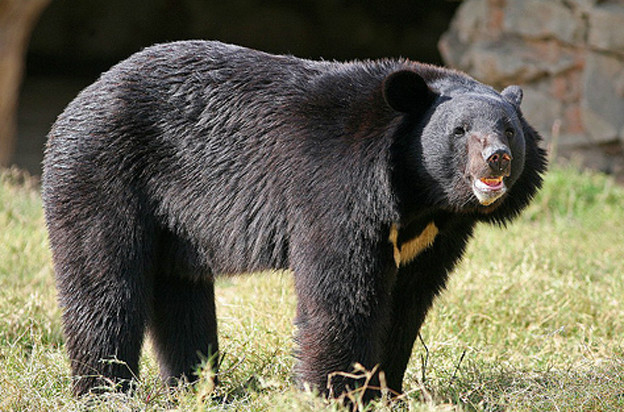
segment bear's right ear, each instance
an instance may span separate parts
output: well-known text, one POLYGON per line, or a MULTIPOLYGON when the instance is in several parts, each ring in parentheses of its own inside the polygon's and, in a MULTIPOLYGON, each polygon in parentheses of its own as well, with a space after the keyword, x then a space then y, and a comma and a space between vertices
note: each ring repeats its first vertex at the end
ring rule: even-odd
POLYGON ((416 114, 424 112, 434 100, 435 96, 422 77, 415 72, 410 70, 400 70, 390 74, 383 80, 383 96, 387 104, 393 109, 399 112, 405 113, 416 114))
POLYGON ((523 98, 523 92, 520 87, 516 85, 512 85, 505 88, 500 94, 507 99, 516 109, 519 109, 523 98))

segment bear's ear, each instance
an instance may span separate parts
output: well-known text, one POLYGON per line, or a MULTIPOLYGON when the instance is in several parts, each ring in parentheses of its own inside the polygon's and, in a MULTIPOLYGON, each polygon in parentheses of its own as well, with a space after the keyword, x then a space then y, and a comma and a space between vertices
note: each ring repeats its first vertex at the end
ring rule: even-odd
POLYGON ((393 109, 399 112, 415 114, 424 112, 434 100, 435 96, 422 77, 415 72, 410 70, 400 70, 390 74, 383 80, 383 96, 387 104, 393 109))
POLYGON ((505 88, 500 94, 507 99, 518 110, 522 101, 523 96, 523 92, 521 88, 517 85, 513 85, 505 88))

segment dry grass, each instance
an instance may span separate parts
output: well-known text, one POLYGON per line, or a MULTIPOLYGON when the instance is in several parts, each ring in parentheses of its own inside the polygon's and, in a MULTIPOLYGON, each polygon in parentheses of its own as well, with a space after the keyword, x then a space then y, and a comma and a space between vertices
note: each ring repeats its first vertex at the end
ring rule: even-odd
MULTIPOLYGON (((436 303, 422 330, 423 344, 417 343, 406 376, 406 393, 400 402, 390 404, 380 401, 369 408, 382 411, 497 411, 508 410, 603 411, 624 410, 624 190, 607 177, 557 168, 549 173, 545 189, 520 220, 504 229, 480 226, 463 262, 452 277, 448 289, 436 303)), ((142 379, 134 396, 110 394, 97 399, 76 400, 71 397, 69 367, 65 354, 40 201, 35 185, 17 172, 0 173, 0 394, 0 410, 17 411, 129 410, 278 411, 341 410, 339 405, 297 390, 291 380, 293 341, 294 298, 290 273, 276 273, 220 279, 217 287, 220 334, 223 357, 219 387, 212 391, 209 380, 201 381, 195 388, 164 389, 158 380, 156 363, 148 350, 142 360, 142 379)))

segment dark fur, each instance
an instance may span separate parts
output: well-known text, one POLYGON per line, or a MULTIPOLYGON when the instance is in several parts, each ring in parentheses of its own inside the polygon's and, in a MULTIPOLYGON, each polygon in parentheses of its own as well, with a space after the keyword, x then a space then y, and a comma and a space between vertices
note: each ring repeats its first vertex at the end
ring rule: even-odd
MULTIPOLYGON (((146 49, 117 65, 79 95, 60 116, 50 132, 44 164, 43 194, 66 336, 77 393, 85 393, 103 382, 99 376, 121 382, 137 374, 139 354, 146 330, 152 335, 164 379, 191 378, 199 360, 218 351, 213 289, 214 275, 276 268, 293 269, 297 294, 298 361, 297 378, 327 393, 327 375, 334 371, 349 371, 356 361, 370 369, 380 363, 391 389, 399 391, 416 335, 432 302, 462 254, 477 221, 504 223, 522 211, 539 187, 546 162, 538 134, 523 120, 510 92, 507 103, 499 93, 458 72, 402 60, 342 63, 308 61, 289 56, 275 56, 221 43, 193 41, 160 45, 146 49), (430 127, 443 103, 471 94, 487 97, 512 117, 523 138, 526 155, 514 157, 515 182, 505 197, 490 207, 480 206, 461 183, 470 143, 462 143, 437 126, 430 127), (399 243, 416 236, 432 220, 440 231, 433 245, 408 264, 397 269, 388 237, 392 224, 399 226, 399 243), (100 361, 113 358, 128 365, 100 361)), ((334 395, 356 382, 339 376, 331 382, 334 395)), ((469 121, 486 118, 490 110, 487 106, 469 121)), ((460 107, 449 106, 450 122, 460 107)))

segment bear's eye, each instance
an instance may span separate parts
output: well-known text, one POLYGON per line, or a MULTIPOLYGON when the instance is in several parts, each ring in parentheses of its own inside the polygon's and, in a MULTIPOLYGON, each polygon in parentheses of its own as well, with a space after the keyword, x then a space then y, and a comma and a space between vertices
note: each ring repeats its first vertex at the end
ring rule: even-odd
POLYGON ((515 135, 515 131, 516 130, 509 128, 505 130, 505 135, 509 138, 513 138, 515 135))
POLYGON ((453 132, 453 134, 457 137, 461 137, 465 135, 466 131, 466 130, 464 127, 460 126, 461 127, 456 127, 453 132))

